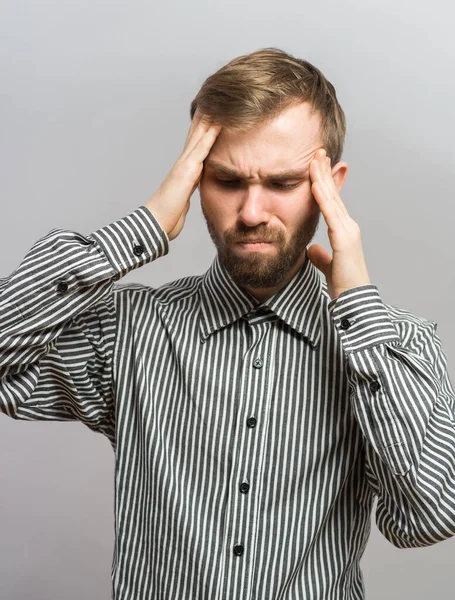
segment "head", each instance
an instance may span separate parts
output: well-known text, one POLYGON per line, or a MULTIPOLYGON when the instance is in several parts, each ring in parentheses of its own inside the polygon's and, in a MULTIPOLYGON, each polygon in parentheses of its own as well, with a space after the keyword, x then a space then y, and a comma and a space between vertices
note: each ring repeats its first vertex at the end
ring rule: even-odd
POLYGON ((338 103, 335 90, 318 69, 309 63, 272 48, 236 58, 207 79, 191 105, 191 118, 198 109, 223 127, 205 162, 199 188, 202 209, 211 237, 217 248, 220 260, 231 276, 239 285, 251 289, 265 289, 274 290, 293 276, 304 262, 306 247, 316 232, 320 217, 319 207, 311 192, 309 166, 318 148, 324 147, 331 158, 333 178, 340 190, 347 172, 347 165, 340 162, 346 129, 344 113, 338 103), (262 246, 245 246, 240 243, 248 240, 261 240, 269 242, 262 246))

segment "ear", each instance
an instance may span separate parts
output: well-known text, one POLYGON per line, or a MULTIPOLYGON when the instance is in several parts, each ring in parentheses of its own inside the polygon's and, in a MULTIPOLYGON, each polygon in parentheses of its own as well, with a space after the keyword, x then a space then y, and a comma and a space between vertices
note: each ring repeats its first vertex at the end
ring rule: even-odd
POLYGON ((348 166, 346 162, 339 162, 334 166, 332 168, 332 176, 337 187, 339 192, 340 191, 344 183, 347 176, 348 170, 348 166))

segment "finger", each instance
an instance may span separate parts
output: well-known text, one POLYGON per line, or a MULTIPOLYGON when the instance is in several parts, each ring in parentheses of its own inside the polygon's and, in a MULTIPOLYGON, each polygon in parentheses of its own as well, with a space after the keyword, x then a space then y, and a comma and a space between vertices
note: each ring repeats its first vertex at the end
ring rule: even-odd
POLYGON ((223 126, 214 124, 216 125, 211 125, 191 151, 195 160, 199 162, 203 162, 209 153, 223 126))
POLYGON ((332 175, 332 171, 330 167, 330 160, 326 157, 325 153, 318 153, 317 160, 315 167, 316 175, 316 180, 321 184, 321 190, 334 210, 337 209, 340 214, 349 217, 348 212, 339 194, 339 192, 332 175))
POLYGON ((189 128, 186 140, 184 146, 185 150, 196 128, 200 122, 202 118, 202 112, 198 109, 197 109, 194 115, 189 128))
POLYGON ((321 168, 319 164, 315 163, 311 168, 313 169, 313 181, 311 189, 313 195, 319 206, 325 220, 328 226, 330 231, 339 231, 349 226, 349 220, 350 218, 344 205, 339 197, 338 190, 334 191, 327 183, 321 172, 321 168))
POLYGON ((319 163, 320 158, 320 154, 321 152, 325 154, 325 150, 323 147, 319 147, 321 148, 316 149, 312 158, 310 161, 310 178, 315 181, 319 178, 319 172, 317 168, 317 166, 319 163))
POLYGON ((213 123, 211 119, 205 115, 201 115, 199 119, 190 130, 183 151, 183 155, 186 156, 190 153, 199 142, 213 123))
POLYGON ((340 231, 345 228, 344 221, 344 216, 340 213, 339 209, 328 201, 324 190, 321 186, 320 181, 315 181, 312 185, 311 190, 313 195, 319 206, 321 212, 328 227, 329 232, 335 232, 340 231))
POLYGON ((322 213, 327 223, 332 230, 344 224, 349 216, 341 200, 337 201, 338 194, 335 195, 324 183, 322 179, 320 179, 314 184, 314 192, 322 213))
POLYGON ((194 117, 191 122, 187 135, 184 146, 184 148, 186 148, 191 137, 193 133, 198 122, 197 118, 195 117, 194 117))

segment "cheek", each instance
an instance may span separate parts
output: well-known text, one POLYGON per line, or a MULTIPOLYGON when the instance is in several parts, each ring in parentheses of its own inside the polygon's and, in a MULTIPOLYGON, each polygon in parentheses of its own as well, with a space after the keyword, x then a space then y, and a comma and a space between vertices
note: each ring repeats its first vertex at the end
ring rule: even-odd
POLYGON ((211 205, 213 196, 210 192, 209 186, 207 184, 204 180, 201 180, 198 187, 201 204, 201 206, 206 213, 211 212, 211 205))
POLYGON ((280 202, 280 211, 287 223, 298 226, 310 217, 318 207, 317 203, 314 199, 309 191, 305 189, 294 195, 286 198, 285 201, 280 202))
POLYGON ((201 203, 202 208, 203 207, 204 211, 208 213, 212 213, 215 202, 215 196, 212 189, 210 185, 205 182, 201 180, 199 187, 199 192, 201 203))
POLYGON ((224 223, 230 218, 230 214, 232 211, 232 207, 227 198, 224 198, 216 186, 215 186, 208 181, 201 180, 199 187, 199 193, 201 202, 201 206, 204 211, 210 218, 214 222, 224 223))
POLYGON ((288 237, 293 236, 298 231, 308 226, 315 219, 317 214, 320 212, 317 203, 313 206, 313 202, 307 199, 305 203, 299 202, 291 206, 285 208, 281 207, 281 211, 277 214, 287 232, 288 237))

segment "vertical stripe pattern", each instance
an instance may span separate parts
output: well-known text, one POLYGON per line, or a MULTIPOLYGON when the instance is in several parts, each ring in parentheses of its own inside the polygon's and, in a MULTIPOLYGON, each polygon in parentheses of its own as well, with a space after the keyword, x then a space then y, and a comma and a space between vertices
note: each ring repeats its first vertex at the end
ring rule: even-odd
POLYGON ((0 281, 0 410, 14 419, 78 420, 109 439, 115 454, 115 543, 112 566, 112 599, 117 600, 234 600, 362 600, 366 595, 359 563, 369 537, 372 506, 377 496, 376 522, 382 534, 399 549, 431 545, 455 535, 455 398, 436 324, 383 302, 374 284, 353 288, 332 301, 317 271, 308 259, 294 279, 263 304, 233 282, 216 257, 205 275, 185 277, 157 288, 117 282, 127 273, 169 253, 169 239, 149 210, 143 205, 130 214, 86 236, 68 230, 54 229, 34 244, 14 273, 0 281))

